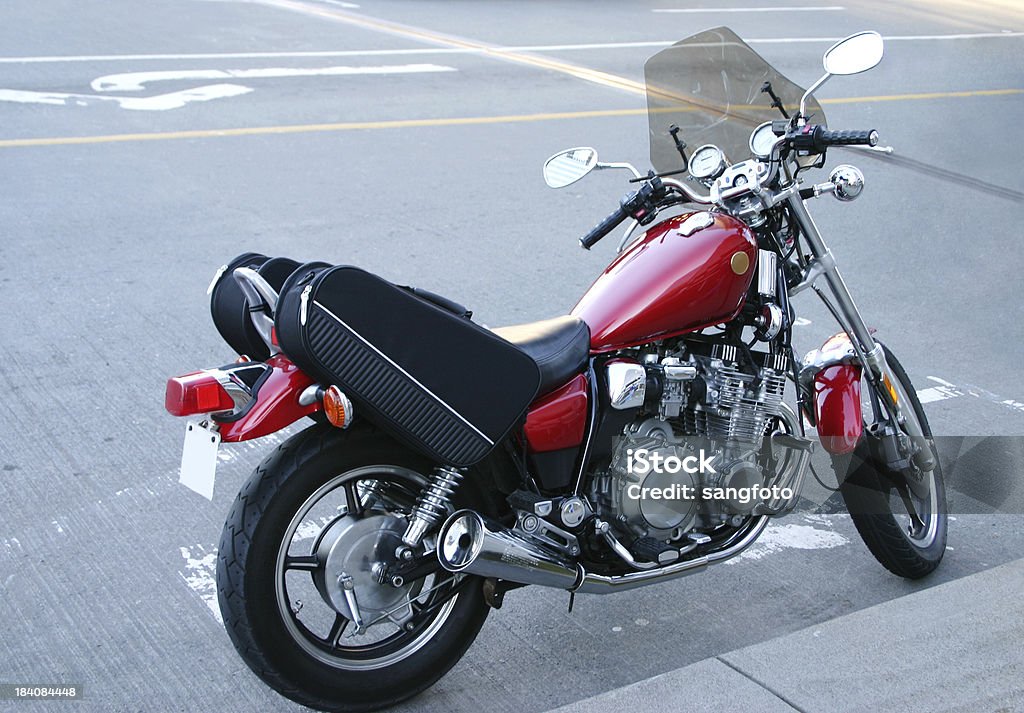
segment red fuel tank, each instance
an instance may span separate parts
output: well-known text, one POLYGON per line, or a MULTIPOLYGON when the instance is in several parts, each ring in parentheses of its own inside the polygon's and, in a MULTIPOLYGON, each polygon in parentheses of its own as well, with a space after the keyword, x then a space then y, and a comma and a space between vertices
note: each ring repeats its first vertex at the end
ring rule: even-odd
POLYGON ((607 352, 685 333, 730 320, 738 313, 745 299, 756 265, 756 240, 746 224, 728 215, 701 212, 676 216, 651 227, 612 262, 597 279, 572 310, 572 314, 586 321, 591 330, 591 352, 607 352))

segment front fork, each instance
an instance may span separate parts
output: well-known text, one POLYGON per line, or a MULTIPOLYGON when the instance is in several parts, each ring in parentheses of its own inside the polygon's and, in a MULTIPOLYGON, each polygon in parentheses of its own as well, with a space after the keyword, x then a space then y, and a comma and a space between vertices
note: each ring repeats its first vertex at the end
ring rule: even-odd
POLYGON ((822 236, 799 195, 795 191, 786 201, 806 240, 812 257, 802 281, 790 291, 792 295, 810 286, 824 298, 814 281, 823 276, 835 300, 835 307, 826 301, 840 325, 847 334, 859 361, 866 367, 865 374, 874 396, 873 402, 883 407, 874 409, 879 422, 874 426, 874 432, 880 439, 887 464, 894 470, 910 474, 908 485, 915 491, 924 487, 925 474, 935 466, 930 444, 904 385, 895 375, 887 363, 883 347, 874 340, 855 303, 822 236), (908 468, 910 458, 917 468, 908 468))

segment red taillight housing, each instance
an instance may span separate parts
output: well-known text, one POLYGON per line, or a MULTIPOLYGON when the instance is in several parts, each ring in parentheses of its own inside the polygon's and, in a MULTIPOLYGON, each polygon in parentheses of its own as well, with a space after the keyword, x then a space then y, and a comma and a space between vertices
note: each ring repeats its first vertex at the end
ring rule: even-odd
POLYGON ((182 376, 174 377, 168 380, 165 395, 165 409, 174 416, 185 416, 234 410, 235 402, 214 376, 205 372, 199 371, 182 376))

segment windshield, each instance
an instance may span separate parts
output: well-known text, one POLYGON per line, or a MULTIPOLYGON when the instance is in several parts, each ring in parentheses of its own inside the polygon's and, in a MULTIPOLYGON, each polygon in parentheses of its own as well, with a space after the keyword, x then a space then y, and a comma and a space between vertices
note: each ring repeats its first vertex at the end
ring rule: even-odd
MULTIPOLYGON (((655 171, 664 172, 681 169, 681 160, 669 131, 671 124, 679 125, 679 137, 688 145, 688 154, 701 145, 713 144, 722 150, 731 164, 750 158, 748 142, 752 130, 762 123, 783 118, 768 94, 760 91, 767 80, 790 115, 796 112, 804 90, 778 72, 728 28, 721 27, 702 32, 683 40, 653 56, 644 66, 647 90, 651 161, 655 171)), ((820 124, 826 124, 820 105, 812 98, 807 102, 807 114, 820 124)))

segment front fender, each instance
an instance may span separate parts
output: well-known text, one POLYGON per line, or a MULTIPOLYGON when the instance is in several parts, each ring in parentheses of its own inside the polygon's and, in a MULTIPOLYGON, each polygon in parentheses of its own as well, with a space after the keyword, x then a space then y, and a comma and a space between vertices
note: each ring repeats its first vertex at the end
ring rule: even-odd
POLYGON ((822 445, 828 452, 837 455, 850 453, 855 449, 863 433, 863 419, 861 405, 861 382, 862 368, 847 334, 839 333, 829 338, 819 349, 810 352, 802 359, 800 374, 801 390, 805 401, 813 398, 813 408, 808 402, 803 404, 805 412, 812 413, 822 445))

